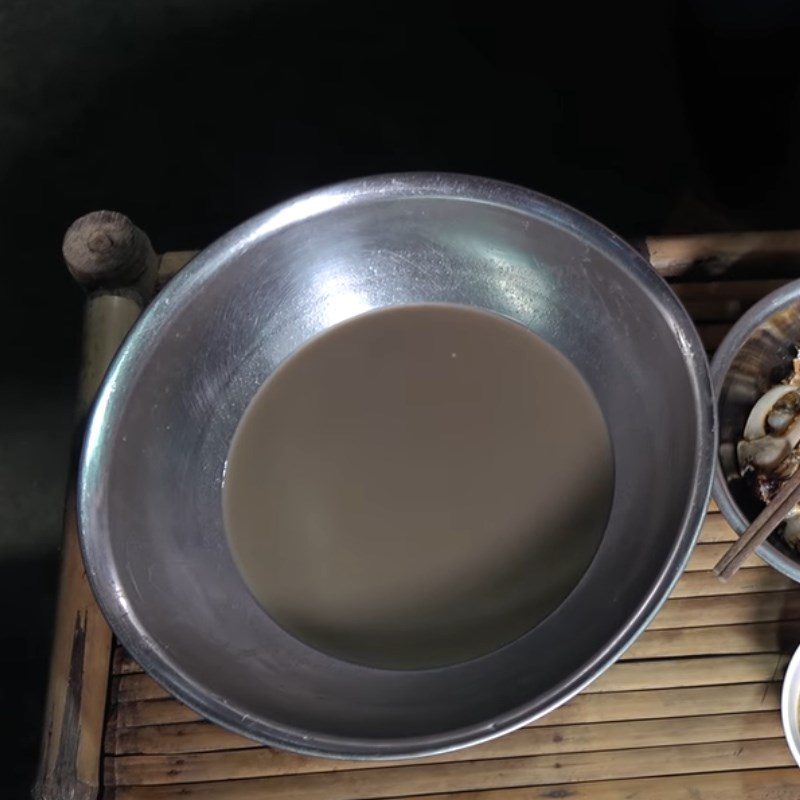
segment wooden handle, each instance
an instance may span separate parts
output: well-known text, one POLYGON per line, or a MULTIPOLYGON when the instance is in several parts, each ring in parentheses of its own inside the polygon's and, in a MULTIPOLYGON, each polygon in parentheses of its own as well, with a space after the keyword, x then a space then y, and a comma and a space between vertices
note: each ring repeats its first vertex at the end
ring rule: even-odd
MULTIPOLYGON (((98 796, 104 719, 112 643, 111 633, 95 601, 84 570, 78 539, 75 485, 71 480, 66 505, 61 569, 39 773, 33 793, 36 800, 93 800, 98 796)), ((102 210, 82 217, 71 226, 64 239, 64 256, 71 274, 89 291, 85 314, 79 408, 81 423, 112 358, 155 287, 158 259, 146 235, 121 214, 102 210)))

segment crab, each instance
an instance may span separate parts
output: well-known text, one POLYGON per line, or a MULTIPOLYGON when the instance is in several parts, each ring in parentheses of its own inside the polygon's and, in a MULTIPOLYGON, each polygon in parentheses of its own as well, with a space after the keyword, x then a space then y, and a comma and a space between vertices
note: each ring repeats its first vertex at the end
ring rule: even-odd
MULTIPOLYGON (((742 438, 737 445, 737 457, 742 476, 752 479, 757 496, 765 505, 771 501, 783 483, 800 468, 800 354, 793 361, 792 373, 785 381, 768 389, 753 406, 745 425, 742 438)), ((800 550, 800 503, 788 513, 782 529, 783 538, 790 547, 800 550)))

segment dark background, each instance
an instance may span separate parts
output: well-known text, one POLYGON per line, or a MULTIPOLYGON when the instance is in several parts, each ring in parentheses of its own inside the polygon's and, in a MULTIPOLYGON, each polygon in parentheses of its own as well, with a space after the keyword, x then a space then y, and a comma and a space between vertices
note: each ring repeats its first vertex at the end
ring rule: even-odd
POLYGON ((485 3, 475 9, 462 2, 277 2, 244 0, 146 3, 91 0, 0 2, 0 315, 3 347, 0 351, 0 577, 3 763, 0 780, 4 797, 25 796, 37 753, 53 608, 61 509, 68 466, 82 299, 60 262, 60 237, 73 218, 98 207, 124 211, 149 233, 157 250, 198 248, 257 211, 297 193, 337 179, 395 170, 452 170, 511 180, 565 200, 624 234, 798 227, 800 15, 791 1, 698 0, 578 4, 530 4, 523 16, 514 3, 485 3))

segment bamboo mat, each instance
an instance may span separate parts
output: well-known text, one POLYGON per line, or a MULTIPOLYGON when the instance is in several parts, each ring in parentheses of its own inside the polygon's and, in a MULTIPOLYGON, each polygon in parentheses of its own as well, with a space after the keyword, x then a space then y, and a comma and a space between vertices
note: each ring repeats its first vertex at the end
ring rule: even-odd
MULTIPOLYGON (((730 582, 722 584, 709 570, 735 536, 712 504, 687 570, 648 629, 614 666, 569 703, 527 727, 475 748, 409 762, 346 762, 305 757, 270 749, 214 726, 171 697, 118 647, 115 652, 105 740, 104 797, 110 800, 359 800, 413 797, 417 800, 533 800, 539 798, 674 800, 797 800, 800 796, 800 774, 784 741, 779 714, 781 681, 790 654, 800 642, 800 587, 753 557, 730 582)), ((680 284, 674 287, 694 317, 707 348, 711 351, 743 310, 779 284, 778 280, 680 284)))

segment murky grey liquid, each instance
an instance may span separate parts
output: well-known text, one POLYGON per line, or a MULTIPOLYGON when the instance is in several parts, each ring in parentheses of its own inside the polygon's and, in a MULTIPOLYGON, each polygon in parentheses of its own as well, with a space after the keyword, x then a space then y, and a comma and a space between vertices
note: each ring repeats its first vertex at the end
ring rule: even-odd
POLYGON ((613 464, 607 428, 594 397, 574 367, 552 347, 520 325, 490 313, 453 305, 416 305, 371 312, 333 328, 288 359, 260 389, 241 420, 230 449, 223 496, 226 527, 235 559, 252 592, 278 625, 319 650, 362 664, 403 668, 445 665, 485 654, 529 631, 565 598, 586 569, 598 545, 609 512, 613 485, 613 464))

